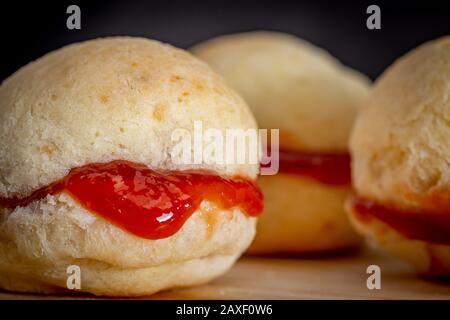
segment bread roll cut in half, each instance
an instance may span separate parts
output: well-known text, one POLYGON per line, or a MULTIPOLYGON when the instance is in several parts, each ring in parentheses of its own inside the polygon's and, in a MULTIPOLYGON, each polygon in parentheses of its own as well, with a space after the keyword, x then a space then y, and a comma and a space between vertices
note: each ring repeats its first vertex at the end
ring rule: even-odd
MULTIPOLYGON (((94 40, 68 46, 46 55, 22 68, 1 84, 0 95, 0 287, 12 291, 50 293, 82 291, 98 295, 119 296, 147 295, 163 289, 203 283, 224 273, 250 244, 255 234, 256 215, 262 209, 261 194, 254 184, 259 168, 258 163, 225 164, 220 162, 194 163, 175 161, 173 149, 180 143, 172 133, 179 129, 192 135, 194 121, 201 121, 204 130, 211 129, 222 131, 228 128, 257 130, 256 122, 243 100, 232 90, 205 64, 184 51, 156 41, 137 38, 118 37, 94 40), (76 266, 79 270, 81 289, 76 288, 76 266)), ((195 143, 192 152, 208 142, 201 140, 195 143)))
POLYGON ((260 128, 279 129, 280 142, 280 165, 278 174, 273 176, 260 176, 259 183, 265 196, 265 209, 258 222, 256 239, 249 250, 253 253, 309 253, 338 250, 355 246, 359 239, 351 227, 343 208, 344 200, 350 192, 350 162, 348 152, 348 138, 356 114, 369 89, 369 81, 362 75, 345 67, 327 52, 291 35, 271 32, 251 32, 219 37, 198 45, 192 49, 193 53, 208 63, 226 79, 244 98, 254 113, 260 128))
POLYGON ((450 36, 421 45, 396 61, 377 81, 371 94, 356 121, 351 141, 353 179, 357 195, 349 200, 348 205, 350 216, 358 230, 394 254, 412 263, 420 273, 438 276, 450 276, 450 36))

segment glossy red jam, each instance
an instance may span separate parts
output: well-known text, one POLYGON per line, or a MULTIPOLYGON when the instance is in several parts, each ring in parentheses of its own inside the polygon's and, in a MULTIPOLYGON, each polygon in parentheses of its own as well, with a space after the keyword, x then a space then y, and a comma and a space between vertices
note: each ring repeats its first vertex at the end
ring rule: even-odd
POLYGON ((247 215, 256 216, 262 211, 262 194, 256 185, 252 182, 241 178, 229 179, 222 178, 209 172, 156 172, 142 165, 124 161, 115 161, 105 164, 92 164, 71 170, 69 174, 63 179, 37 191, 25 198, 0 198, 0 206, 11 208, 19 206, 24 206, 35 200, 43 198, 49 194, 55 194, 62 191, 69 193, 84 207, 94 213, 98 214, 112 223, 137 236, 149 239, 158 239, 168 237, 176 233, 190 216, 199 206, 202 200, 206 199, 225 209, 240 207, 247 215))
POLYGON ((412 239, 416 239, 438 244, 450 244, 450 205, 447 210, 440 211, 436 211, 417 209, 404 210, 381 204, 359 197, 355 197, 351 199, 351 204, 353 211, 361 221, 367 221, 373 217, 377 218, 393 228, 406 237, 412 239))
POLYGON ((280 157, 279 168, 280 172, 307 176, 316 180, 324 184, 339 186, 351 184, 350 154, 325 154, 303 153, 295 151, 280 150, 279 153, 280 157))

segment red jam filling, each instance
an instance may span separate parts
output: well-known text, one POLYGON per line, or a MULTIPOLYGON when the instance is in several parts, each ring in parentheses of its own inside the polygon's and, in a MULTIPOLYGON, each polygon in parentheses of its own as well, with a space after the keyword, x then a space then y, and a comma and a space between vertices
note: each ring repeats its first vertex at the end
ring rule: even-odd
POLYGON ((450 207, 441 211, 436 211, 420 209, 413 209, 407 210, 395 208, 391 206, 379 204, 370 200, 354 196, 351 200, 352 211, 356 214, 358 218, 364 221, 368 221, 372 217, 379 219, 406 237, 412 239, 416 239, 438 244, 450 244, 450 207))
POLYGON ((307 176, 325 184, 337 186, 350 185, 351 181, 350 154, 325 154, 303 153, 295 151, 279 150, 279 171, 285 173, 295 174, 307 176))
POLYGON ((203 200, 208 200, 225 209, 240 207, 248 216, 257 216, 262 210, 262 194, 256 185, 252 182, 241 178, 227 179, 220 177, 209 172, 183 172, 179 171, 161 172, 154 171, 143 165, 133 163, 126 161, 115 161, 105 164, 92 164, 70 170, 69 174, 63 179, 36 191, 26 198, 0 198, 0 206, 11 208, 19 206, 24 206, 35 200, 44 198, 49 194, 54 194, 64 191, 70 194, 85 208, 127 231, 137 236, 148 239, 161 239, 175 234, 198 207, 203 200))

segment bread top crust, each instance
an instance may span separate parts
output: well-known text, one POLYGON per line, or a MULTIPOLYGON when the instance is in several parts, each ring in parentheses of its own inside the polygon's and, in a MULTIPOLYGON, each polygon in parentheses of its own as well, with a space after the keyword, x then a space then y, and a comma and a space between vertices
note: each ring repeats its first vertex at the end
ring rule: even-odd
POLYGON ((380 77, 356 121, 351 140, 351 148, 353 159, 353 179, 357 190, 361 195, 384 203, 388 202, 403 207, 422 207, 439 210, 450 209, 450 36, 424 44, 399 59, 380 77))
POLYGON ((280 128, 280 145, 286 149, 311 152, 347 152, 350 131, 358 109, 369 90, 369 80, 363 75, 344 66, 324 50, 293 36, 274 32, 250 32, 219 37, 205 42, 192 48, 194 54, 207 62, 227 80, 243 97, 252 109, 261 128, 280 128))
POLYGON ((259 170, 258 165, 249 163, 237 164, 202 163, 198 165, 176 163, 171 157, 174 146, 181 142, 172 136, 175 129, 184 129, 193 136, 194 121, 201 121, 203 129, 214 128, 222 131, 227 128, 256 129, 256 123, 249 109, 241 97, 226 85, 220 76, 215 73, 205 64, 184 51, 156 41, 141 38, 118 37, 98 39, 70 45, 50 53, 20 69, 1 84, 0 92, 0 196, 7 197, 14 195, 24 196, 65 176, 71 168, 91 163, 127 160, 145 164, 156 170, 208 169, 222 175, 255 178, 259 170))

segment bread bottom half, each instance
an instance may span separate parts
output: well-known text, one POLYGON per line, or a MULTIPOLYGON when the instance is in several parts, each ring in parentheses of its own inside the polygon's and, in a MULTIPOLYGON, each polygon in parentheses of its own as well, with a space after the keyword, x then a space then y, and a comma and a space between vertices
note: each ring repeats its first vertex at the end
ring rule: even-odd
POLYGON ((348 205, 347 209, 351 222, 358 231, 361 234, 392 255, 404 260, 413 266, 419 274, 432 277, 450 277, 450 245, 437 244, 415 239, 411 239, 406 237, 393 228, 382 221, 375 217, 365 217, 363 218, 348 205))
MULTIPOLYGON (((205 283, 227 271, 233 264, 239 255, 228 256, 222 255, 217 255, 180 262, 147 268, 125 269, 106 267, 101 264, 90 263, 79 265, 82 272, 82 285, 79 292, 88 292, 104 296, 142 296, 149 295, 165 289, 175 288, 205 283)), ((67 278, 65 266, 55 267, 46 271, 46 278, 36 277, 32 274, 27 275, 21 272, 0 275, 0 287, 7 290, 17 292, 28 292, 44 294, 69 294, 78 292, 64 287, 61 279, 67 278)))
POLYGON ((256 219, 246 215, 238 209, 224 210, 217 208, 214 204, 204 201, 178 232, 167 238, 155 240, 144 239, 130 234, 100 217, 85 210, 67 194, 61 193, 32 203, 25 207, 19 207, 12 211, 1 209, 0 216, 0 287, 11 291, 45 293, 77 293, 79 290, 68 290, 67 281, 71 274, 66 271, 69 266, 75 265, 80 268, 81 282, 80 291, 105 296, 136 296, 149 295, 161 290, 204 283, 226 272, 248 246, 254 238, 256 219))
POLYGON ((265 198, 265 207, 257 225, 257 235, 248 252, 252 254, 292 253, 296 254, 329 252, 357 247, 361 239, 352 228, 345 213, 343 205, 346 198, 351 191, 350 187, 338 187, 326 185, 309 178, 298 175, 280 173, 275 176, 261 176, 258 181, 265 198))

